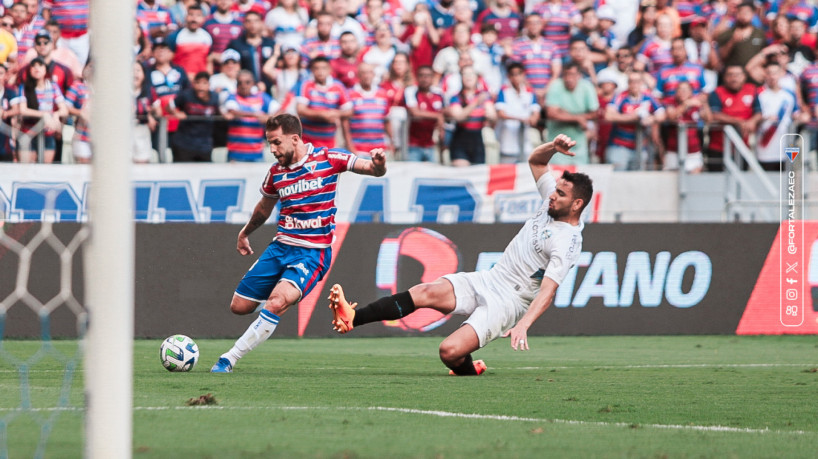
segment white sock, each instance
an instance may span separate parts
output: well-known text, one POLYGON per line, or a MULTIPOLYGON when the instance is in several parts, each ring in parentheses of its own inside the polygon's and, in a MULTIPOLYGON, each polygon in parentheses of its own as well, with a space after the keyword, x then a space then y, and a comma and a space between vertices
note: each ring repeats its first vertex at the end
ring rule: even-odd
POLYGON ((235 343, 233 347, 226 353, 221 356, 228 359, 233 366, 237 361, 272 335, 279 321, 278 316, 264 309, 262 309, 258 317, 235 343))

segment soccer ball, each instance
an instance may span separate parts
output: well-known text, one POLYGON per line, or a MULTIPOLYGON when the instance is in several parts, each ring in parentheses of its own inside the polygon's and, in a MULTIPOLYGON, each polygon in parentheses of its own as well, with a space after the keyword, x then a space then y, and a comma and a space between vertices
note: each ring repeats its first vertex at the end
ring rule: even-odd
POLYGON ((199 358, 199 350, 197 344, 190 338, 184 335, 177 334, 167 338, 162 343, 160 347, 160 359, 163 365, 168 371, 177 372, 186 372, 193 369, 199 358))

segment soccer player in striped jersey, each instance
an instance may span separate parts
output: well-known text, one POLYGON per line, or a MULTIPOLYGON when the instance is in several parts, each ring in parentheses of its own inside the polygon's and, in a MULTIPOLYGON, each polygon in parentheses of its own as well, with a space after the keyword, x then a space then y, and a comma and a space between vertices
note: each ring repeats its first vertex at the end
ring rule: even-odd
POLYGON ((348 302, 340 285, 333 286, 330 295, 330 307, 334 312, 333 324, 336 331, 344 333, 367 323, 400 319, 420 308, 432 308, 444 314, 469 315, 463 325, 442 341, 439 348, 439 357, 453 375, 479 375, 487 369, 481 360, 473 361, 471 354, 501 336, 510 336, 513 350, 529 350, 527 331, 552 303, 557 289, 581 254, 583 225, 580 215, 594 194, 591 180, 586 174, 565 172, 558 182, 547 166, 556 153, 572 155, 571 148, 576 144, 570 137, 560 134, 552 141, 539 146, 530 154, 529 163, 538 192, 544 201, 535 215, 530 218, 507 246, 500 260, 489 271, 449 274, 434 281, 413 286, 409 290, 379 299, 360 309, 348 302))
POLYGON ((244 256, 254 254, 248 236, 267 221, 277 203, 281 203, 276 237, 245 275, 234 293, 230 308, 233 313, 242 315, 251 314, 260 304, 265 303, 259 316, 228 352, 222 355, 210 372, 229 373, 240 358, 271 336, 283 313, 311 291, 328 270, 332 257, 331 244, 334 238, 336 208, 334 202, 339 174, 346 171, 379 177, 386 173, 386 157, 381 149, 371 150, 371 160, 363 159, 343 149, 319 148, 303 141, 301 121, 291 114, 282 114, 268 119, 265 128, 266 138, 277 161, 270 168, 261 186, 261 197, 248 222, 238 234, 237 251, 244 256))

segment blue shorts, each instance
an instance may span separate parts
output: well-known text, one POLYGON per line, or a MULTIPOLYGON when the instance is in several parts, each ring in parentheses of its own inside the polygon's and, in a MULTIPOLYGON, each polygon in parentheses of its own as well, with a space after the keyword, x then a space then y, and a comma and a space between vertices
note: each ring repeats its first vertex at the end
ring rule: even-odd
POLYGON ((235 291, 238 296, 252 301, 263 302, 267 300, 278 281, 286 281, 295 286, 301 293, 301 298, 307 295, 324 276, 328 270, 331 262, 332 254, 331 248, 307 248, 289 245, 273 240, 244 276, 235 291))

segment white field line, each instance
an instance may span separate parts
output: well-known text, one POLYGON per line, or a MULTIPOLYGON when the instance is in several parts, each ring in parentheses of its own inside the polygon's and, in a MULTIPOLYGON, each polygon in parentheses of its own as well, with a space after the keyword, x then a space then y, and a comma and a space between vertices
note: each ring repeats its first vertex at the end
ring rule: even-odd
MULTIPOLYGON (((208 405, 206 406, 179 406, 175 407, 159 406, 139 406, 133 407, 133 411, 193 411, 198 410, 211 411, 372 411, 391 412, 439 417, 447 417, 467 419, 531 423, 548 423, 570 425, 627 428, 644 428, 687 431, 763 434, 805 435, 816 433, 799 430, 790 431, 750 428, 742 428, 716 425, 712 426, 695 425, 661 424, 640 424, 621 422, 588 421, 524 417, 505 415, 491 415, 405 408, 375 406, 362 408, 357 407, 295 406, 269 407, 261 406, 224 406, 208 405)), ((80 407, 54 407, 50 408, 32 408, 24 410, 20 408, 0 408, 0 413, 7 412, 42 412, 65 411, 74 412, 85 411, 80 407)))
MULTIPOLYGON (((626 365, 587 365, 565 366, 524 366, 518 367, 508 366, 489 366, 488 369, 514 370, 587 369, 652 369, 675 368, 681 369, 688 368, 762 368, 785 367, 803 367, 818 368, 818 363, 744 363, 734 364, 726 363, 722 364, 714 363, 705 363, 701 364, 648 364, 626 365)), ((374 368, 376 367, 357 366, 352 367, 316 367, 311 369, 316 371, 339 370, 365 370, 374 368)), ((27 373, 64 373, 65 369, 45 369, 41 370, 33 368, 28 368, 27 373)), ((7 373, 18 373, 18 370, 12 369, 0 369, 0 374, 7 373)))

